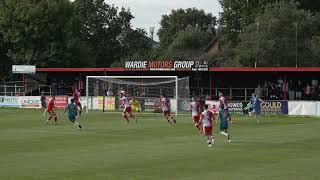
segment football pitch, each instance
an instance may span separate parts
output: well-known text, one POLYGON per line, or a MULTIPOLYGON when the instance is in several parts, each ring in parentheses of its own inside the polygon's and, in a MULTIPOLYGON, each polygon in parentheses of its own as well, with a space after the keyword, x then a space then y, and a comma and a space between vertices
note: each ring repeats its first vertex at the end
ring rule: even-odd
POLYGON ((320 119, 309 117, 290 117, 284 116, 262 117, 263 125, 257 125, 253 117, 245 116, 234 116, 236 123, 230 126, 232 142, 228 143, 224 136, 220 135, 216 125, 214 135, 217 143, 211 149, 206 145, 204 137, 197 133, 189 115, 178 116, 176 125, 170 126, 165 121, 160 114, 146 114, 138 115, 139 124, 132 123, 125 125, 119 113, 107 113, 95 112, 84 114, 80 121, 84 129, 80 131, 73 128, 66 117, 62 117, 62 112, 58 111, 59 118, 61 125, 46 125, 42 111, 38 110, 6 109, 0 109, 0 180, 8 180, 47 180, 51 179, 88 180, 108 179, 113 180, 154 180, 163 179, 178 180, 183 179, 192 180, 203 179, 226 180, 299 180, 303 179, 314 180, 320 179, 320 174, 318 170, 320 166, 320 119))

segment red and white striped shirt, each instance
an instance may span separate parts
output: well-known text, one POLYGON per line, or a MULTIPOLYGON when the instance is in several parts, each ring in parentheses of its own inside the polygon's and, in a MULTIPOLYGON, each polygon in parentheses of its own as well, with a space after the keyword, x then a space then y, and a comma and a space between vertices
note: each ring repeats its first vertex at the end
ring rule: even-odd
POLYGON ((192 113, 192 116, 199 116, 200 114, 200 106, 198 102, 194 101, 190 103, 190 109, 192 113))
POLYGON ((211 111, 205 110, 201 113, 201 120, 203 124, 203 126, 210 127, 212 126, 212 122, 213 114, 211 111))
POLYGON ((124 96, 120 99, 121 103, 121 107, 128 108, 126 107, 130 107, 129 101, 127 97, 125 96, 124 96))
POLYGON ((162 98, 161 101, 161 106, 163 111, 169 111, 170 109, 170 99, 168 98, 162 98))

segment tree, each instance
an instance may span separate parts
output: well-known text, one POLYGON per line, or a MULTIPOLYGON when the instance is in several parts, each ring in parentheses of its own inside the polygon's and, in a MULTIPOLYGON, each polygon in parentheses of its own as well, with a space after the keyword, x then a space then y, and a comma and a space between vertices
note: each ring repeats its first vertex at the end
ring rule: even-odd
POLYGON ((160 24, 161 26, 158 33, 160 41, 161 47, 164 48, 168 48, 174 40, 177 35, 180 31, 183 31, 189 26, 197 28, 201 31, 204 32, 209 31, 212 35, 213 36, 215 35, 216 17, 215 17, 210 13, 205 13, 204 10, 199 10, 195 8, 189 8, 185 10, 183 9, 172 10, 171 14, 167 15, 163 15, 160 24))
POLYGON ((79 25, 77 20, 73 18, 73 10, 69 1, 65 0, 41 0, 37 1, 21 0, 4 0, 0 5, 0 33, 2 34, 4 41, 8 46, 7 56, 16 64, 35 64, 39 66, 69 66, 73 64, 80 66, 86 64, 86 58, 83 57, 86 47, 80 40, 78 30, 79 25))
POLYGON ((256 60, 259 66, 296 66, 296 59, 298 59, 299 63, 298 65, 303 65, 309 61, 313 61, 313 56, 311 48, 305 45, 310 43, 314 35, 319 34, 319 17, 307 11, 299 8, 295 2, 279 2, 267 5, 263 14, 258 15, 254 23, 248 25, 240 35, 240 42, 236 48, 236 55, 235 60, 244 66, 254 66, 256 60), (296 37, 296 33, 298 33, 297 40, 296 37))
POLYGON ((169 50, 186 49, 201 49, 205 47, 212 38, 212 34, 210 32, 206 31, 202 31, 198 28, 197 27, 193 27, 189 25, 187 28, 178 32, 177 32, 176 36, 173 41, 169 47, 169 50))
POLYGON ((96 67, 107 67, 113 63, 113 61, 119 60, 123 55, 124 49, 122 46, 127 42, 124 42, 131 30, 131 26, 130 22, 133 18, 133 17, 129 10, 123 8, 119 11, 117 7, 108 4, 103 0, 75 0, 74 4, 77 17, 81 20, 81 40, 88 42, 92 49, 94 54, 92 58, 96 67))
POLYGON ((302 9, 317 11, 319 12, 320 8, 320 1, 308 0, 295 0, 297 1, 291 0, 219 0, 222 7, 223 11, 219 20, 219 24, 220 38, 222 45, 227 44, 226 48, 230 48, 230 46, 234 47, 239 41, 238 35, 243 31, 245 27, 254 22, 256 18, 259 14, 263 13, 265 8, 268 4, 272 4, 280 2, 299 2, 298 7, 302 9))

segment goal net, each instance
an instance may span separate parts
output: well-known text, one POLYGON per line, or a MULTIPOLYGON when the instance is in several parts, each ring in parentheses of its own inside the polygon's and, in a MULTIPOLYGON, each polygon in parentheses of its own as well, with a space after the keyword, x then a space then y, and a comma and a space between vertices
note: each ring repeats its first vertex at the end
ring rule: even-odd
POLYGON ((133 96, 139 103, 142 112, 162 112, 159 108, 160 104, 160 96, 163 95, 170 99, 170 107, 172 112, 178 114, 178 113, 187 111, 188 107, 188 102, 190 98, 189 83, 189 77, 179 78, 176 76, 87 76, 86 81, 86 102, 87 110, 94 109, 102 110, 103 112, 107 111, 119 111, 123 110, 119 106, 119 95, 121 91, 125 91, 127 97, 131 100, 133 96), (93 104, 99 104, 96 106, 93 104))

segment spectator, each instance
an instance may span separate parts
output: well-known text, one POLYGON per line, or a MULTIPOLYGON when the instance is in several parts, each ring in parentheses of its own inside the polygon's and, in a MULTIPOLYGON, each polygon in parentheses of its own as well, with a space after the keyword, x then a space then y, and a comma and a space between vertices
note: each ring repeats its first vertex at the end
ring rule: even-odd
POLYGON ((311 82, 311 85, 317 87, 318 85, 318 79, 317 81, 314 77, 311 82))
POLYGON ((58 94, 58 85, 56 79, 54 79, 51 84, 52 91, 52 95, 55 96, 58 94))
POLYGON ((308 82, 304 88, 304 99, 306 100, 310 100, 311 98, 311 87, 309 83, 308 82))
POLYGON ((260 85, 260 83, 256 89, 255 88, 255 93, 258 98, 260 98, 262 95, 262 89, 260 85))
POLYGON ((96 80, 94 84, 94 95, 97 96, 99 95, 99 80, 96 80))
POLYGON ((301 100, 302 99, 303 85, 301 81, 299 79, 297 83, 296 84, 296 88, 295 86, 296 90, 296 100, 301 100))
POLYGON ((313 100, 317 100, 318 91, 318 87, 317 84, 313 84, 315 85, 312 85, 311 90, 311 99, 313 100))
POLYGON ((263 98, 267 98, 268 96, 269 90, 268 86, 269 88, 267 81, 265 81, 263 89, 263 98))
POLYGON ((289 100, 295 100, 295 89, 294 84, 292 80, 290 80, 288 84, 289 96, 289 100))
POLYGON ((65 84, 63 80, 61 80, 58 85, 58 89, 59 95, 64 95, 64 90, 65 84))

